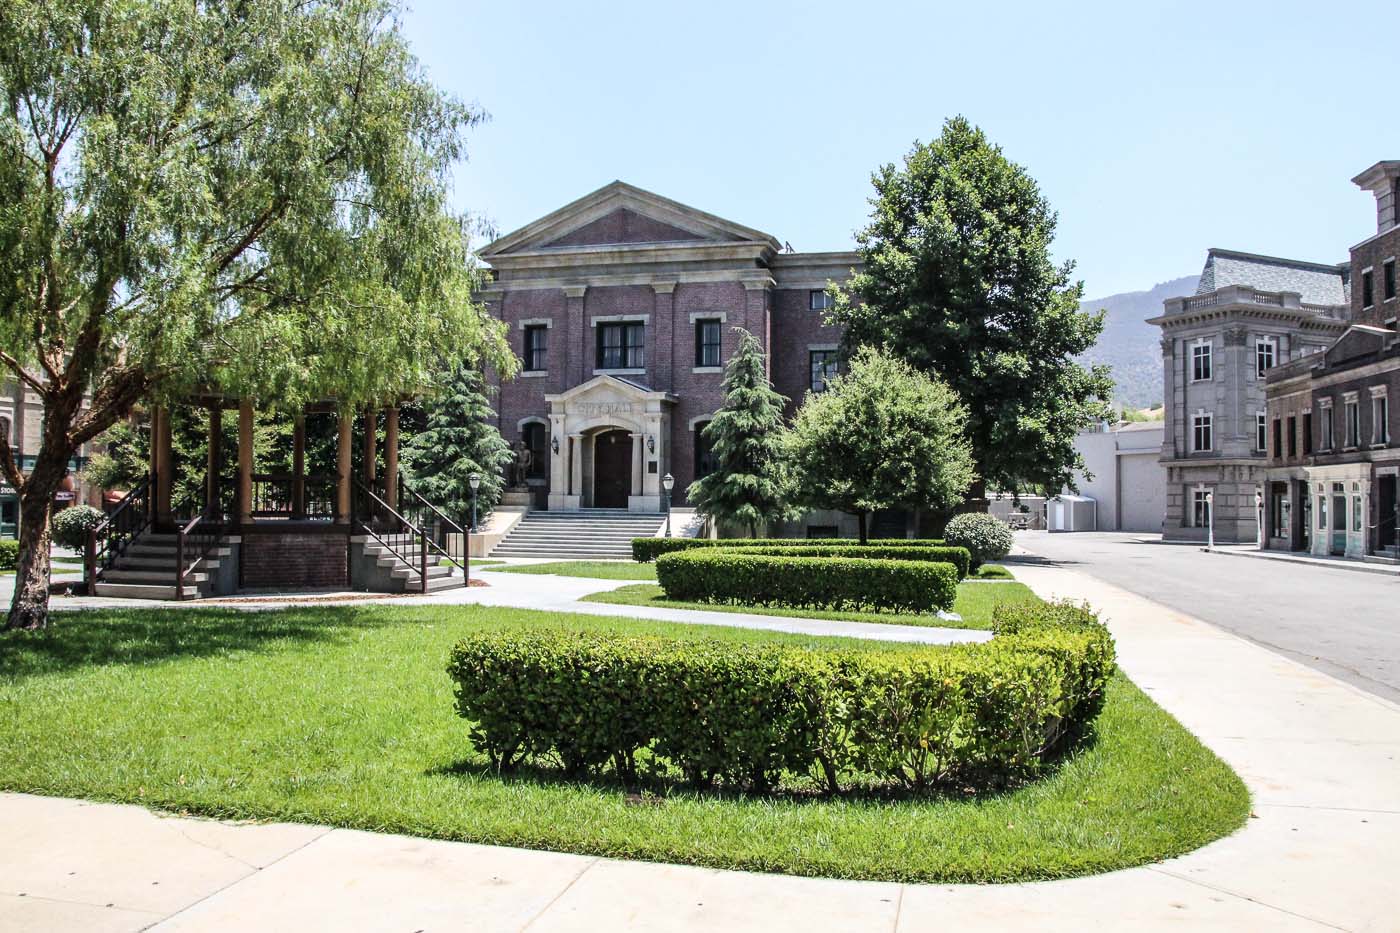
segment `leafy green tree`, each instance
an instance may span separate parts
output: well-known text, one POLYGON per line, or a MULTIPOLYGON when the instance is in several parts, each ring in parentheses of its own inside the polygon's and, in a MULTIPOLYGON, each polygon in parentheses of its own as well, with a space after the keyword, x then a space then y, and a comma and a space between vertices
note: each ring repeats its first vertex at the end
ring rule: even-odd
POLYGON ((701 432, 704 440, 710 444, 716 469, 688 486, 687 497, 701 515, 716 520, 747 526, 750 537, 756 537, 759 524, 781 519, 792 511, 786 503, 782 457, 783 411, 786 398, 774 391, 768 377, 762 345, 751 333, 735 327, 740 336, 738 348, 727 364, 724 379, 725 403, 701 432))
POLYGON ((921 373, 902 361, 866 347, 853 358, 849 372, 830 381, 825 392, 809 394, 798 412, 787 437, 787 457, 795 484, 795 502, 805 508, 838 510, 857 516, 861 544, 868 542, 868 516, 875 511, 892 507, 948 509, 960 502, 975 477, 971 448, 965 437, 966 412, 953 391, 942 381, 921 373))
POLYGON ((213 390, 294 412, 313 399, 334 397, 348 410, 392 401, 425 385, 444 360, 485 358, 508 373, 515 369, 499 327, 470 296, 475 278, 463 221, 448 210, 448 171, 463 152, 462 134, 481 117, 431 86, 406 46, 393 0, 290 4, 277 0, 191 3, 174 0, 8 0, 0 6, 0 350, 0 364, 45 402, 45 421, 33 471, 22 476, 10 447, 0 440, 0 473, 20 494, 20 556, 8 627, 41 628, 47 621, 50 502, 71 455, 126 415, 140 398, 179 404, 195 390, 213 390))
POLYGON ((1081 313, 1082 283, 1071 280, 1073 263, 1055 264, 1049 255, 1058 220, 1033 179, 963 117, 948 119, 939 138, 930 144, 917 143, 899 167, 889 163, 875 172, 872 220, 856 237, 864 268, 837 295, 830 319, 846 326, 845 349, 871 345, 901 357, 920 370, 943 379, 969 405, 968 429, 979 477, 973 497, 983 498, 983 483, 1008 491, 1032 488, 1059 489, 1072 484, 1074 471, 1084 466, 1072 443, 1077 431, 1107 416, 1113 384, 1107 367, 1083 368, 1074 358, 1094 345, 1103 327, 1102 316, 1081 313))
POLYGON ((402 451, 405 471, 414 490, 466 527, 471 515, 471 493, 467 479, 473 472, 480 476, 477 496, 478 519, 484 519, 500 503, 505 483, 504 471, 515 455, 494 424, 494 413, 489 403, 483 378, 479 372, 467 366, 461 366, 441 376, 438 392, 423 404, 425 427, 408 440, 402 451))

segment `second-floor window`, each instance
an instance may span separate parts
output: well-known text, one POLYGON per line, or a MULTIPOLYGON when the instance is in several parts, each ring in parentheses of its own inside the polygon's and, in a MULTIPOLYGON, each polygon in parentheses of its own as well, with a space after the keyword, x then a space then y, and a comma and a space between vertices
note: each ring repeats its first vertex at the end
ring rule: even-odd
POLYGON ((1201 341, 1192 345, 1192 381, 1205 381, 1212 379, 1212 344, 1208 341, 1201 341))
POLYGON ((1334 447, 1335 439, 1332 405, 1322 405, 1320 409, 1321 427, 1320 450, 1329 451, 1334 447))
POLYGON ((597 327, 597 368, 602 369, 640 369, 645 367, 644 352, 644 324, 640 322, 601 323, 597 327))
POLYGON ((541 325, 531 325, 524 328, 524 371, 541 372, 547 370, 547 358, 548 328, 541 325))
POLYGON ((1382 277, 1382 294, 1384 299, 1388 301, 1393 299, 1397 296, 1396 273, 1396 259, 1390 259, 1383 264, 1382 277))
POLYGON ((824 290, 818 289, 809 290, 809 309, 813 311, 822 311, 830 309, 834 305, 834 301, 831 295, 824 290))
POLYGON ((1267 416, 1263 411, 1256 413, 1256 432, 1255 449, 1262 452, 1267 450, 1267 416))
POLYGON ((1297 424, 1295 415, 1287 417, 1287 457, 1292 458, 1297 456, 1297 424))
POLYGON ((1388 426, 1388 400, 1386 394, 1377 394, 1372 397, 1372 410, 1373 426, 1372 443, 1380 445, 1389 443, 1388 426))
POLYGON ((1274 418, 1272 423, 1273 441, 1272 451, 1275 458, 1280 458, 1284 456, 1282 441, 1282 421, 1278 418, 1274 418))
POLYGON ((1373 274, 1372 270, 1368 269, 1363 271, 1361 276, 1362 292, 1362 304, 1363 308, 1370 308, 1374 303, 1374 295, 1373 274))
POLYGON ((1193 418, 1193 449, 1198 452, 1209 451, 1213 449, 1213 414, 1200 410, 1193 418))
POLYGON ((1272 338, 1259 338, 1256 342, 1256 374, 1258 378, 1263 378, 1266 371, 1275 365, 1276 357, 1276 340, 1272 338))
POLYGON ((1345 428, 1346 447, 1359 447, 1360 439, 1359 405, 1356 399, 1350 399, 1345 402, 1344 408, 1345 428))
POLYGON ((721 322, 717 319, 702 319, 695 322, 695 345, 696 349, 695 362, 696 367, 717 367, 721 365, 721 322))
POLYGON ((1313 451, 1313 419, 1311 411, 1305 411, 1303 415, 1302 428, 1303 451, 1304 455, 1311 455, 1313 451))
POLYGON ((812 392, 821 392, 826 390, 829 381, 837 375, 838 371, 837 350, 813 350, 809 352, 810 368, 810 388, 812 392))

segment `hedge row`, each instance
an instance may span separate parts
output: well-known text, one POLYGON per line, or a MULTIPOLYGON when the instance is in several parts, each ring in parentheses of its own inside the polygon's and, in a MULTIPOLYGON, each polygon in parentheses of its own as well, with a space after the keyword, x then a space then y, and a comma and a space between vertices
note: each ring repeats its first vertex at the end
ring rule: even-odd
POLYGON ((0 539, 0 570, 14 570, 17 566, 19 551, 19 546, 18 541, 6 539, 0 539))
POLYGON ((573 777, 607 768, 628 784, 636 782, 641 752, 650 774, 677 774, 702 787, 716 782, 761 792, 783 783, 815 779, 830 793, 847 786, 904 786, 917 789, 956 781, 959 787, 989 787, 1034 774, 1062 743, 1098 715, 1114 665, 1113 641, 1087 608, 1030 606, 1011 609, 1012 623, 989 643, 917 650, 828 648, 556 631, 479 633, 456 645, 447 671, 455 681, 457 713, 471 722, 471 740, 501 770, 523 762, 558 763, 573 777))
POLYGON ((632 543, 633 560, 640 562, 651 562, 664 553, 700 548, 723 547, 771 547, 917 547, 942 546, 946 543, 940 539, 869 539, 866 545, 861 545, 857 539, 823 538, 806 539, 800 538, 742 538, 720 539, 694 538, 633 538, 632 543))
POLYGON ((811 546, 766 545, 725 548, 723 554, 755 554, 769 556, 782 556, 820 558, 842 557, 847 558, 920 561, 952 564, 957 569, 959 578, 967 577, 971 562, 971 554, 967 549, 959 547, 935 546, 922 547, 914 546, 887 546, 873 544, 864 546, 857 545, 811 546))
POLYGON ((676 600, 843 610, 866 608, 925 614, 952 608, 961 574, 953 564, 924 561, 843 557, 815 557, 750 553, 740 549, 704 549, 663 555, 656 562, 657 579, 668 598, 676 600))

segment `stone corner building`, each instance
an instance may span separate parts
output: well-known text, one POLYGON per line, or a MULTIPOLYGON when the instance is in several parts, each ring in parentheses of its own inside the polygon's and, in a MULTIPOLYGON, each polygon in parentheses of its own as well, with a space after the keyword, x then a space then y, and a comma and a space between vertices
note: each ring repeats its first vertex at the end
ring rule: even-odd
POLYGON ((483 297, 492 315, 508 325, 510 345, 524 363, 518 378, 499 384, 498 425, 508 441, 523 440, 532 454, 529 480, 535 506, 551 509, 614 508, 653 513, 661 510, 661 478, 669 472, 675 479, 674 502, 684 504, 687 485, 711 468, 700 431, 723 402, 723 367, 738 345, 737 327, 753 333, 764 346, 771 382, 789 401, 790 416, 808 390, 819 390, 835 368, 841 329, 823 324, 828 282, 845 280, 859 261, 854 252, 794 253, 773 236, 620 182, 612 183, 492 242, 480 252, 493 278, 483 297))
POLYGON ((1400 160, 1380 161, 1352 179, 1356 185, 1376 197, 1377 232, 1351 248, 1350 327, 1323 355, 1301 359, 1268 375, 1269 452, 1265 517, 1265 544, 1268 548, 1383 562, 1400 562, 1400 419, 1391 400, 1400 396, 1400 335, 1396 334, 1400 307, 1396 265, 1400 250, 1400 160))
POLYGON ((1165 431, 1160 459, 1166 471, 1167 488, 1163 535, 1169 541, 1206 541, 1210 519, 1207 495, 1213 494, 1215 538, 1221 542, 1253 542, 1258 535, 1257 498, 1267 464, 1266 372, 1276 365, 1322 351, 1344 332, 1347 318, 1348 268, 1211 248, 1195 296, 1166 300, 1163 314, 1147 321, 1160 326, 1164 379, 1165 431))

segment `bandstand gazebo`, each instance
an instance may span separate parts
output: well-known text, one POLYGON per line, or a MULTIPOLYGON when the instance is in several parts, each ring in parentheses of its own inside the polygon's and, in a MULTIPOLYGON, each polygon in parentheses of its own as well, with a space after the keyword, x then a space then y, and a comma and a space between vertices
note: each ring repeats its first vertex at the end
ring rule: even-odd
POLYGON ((203 505, 183 516, 171 506, 176 470, 198 469, 194 464, 177 465, 172 452, 171 409, 157 404, 149 410, 150 458, 149 474, 115 505, 89 539, 85 564, 88 592, 102 596, 179 599, 253 592, 323 591, 426 592, 467 583, 466 530, 404 483, 399 470, 399 405, 361 411, 361 475, 352 475, 355 418, 332 400, 308 406, 294 416, 290 473, 256 472, 254 460, 255 407, 252 400, 202 394, 189 402, 208 411, 207 463, 203 464, 203 505), (331 413, 337 420, 334 473, 308 473, 306 469, 306 417, 331 413), (237 411, 237 462, 232 487, 224 481, 223 417, 230 408, 237 411), (378 417, 384 418, 383 472, 379 472, 378 417))

